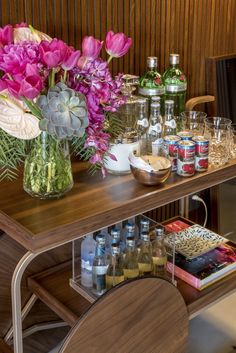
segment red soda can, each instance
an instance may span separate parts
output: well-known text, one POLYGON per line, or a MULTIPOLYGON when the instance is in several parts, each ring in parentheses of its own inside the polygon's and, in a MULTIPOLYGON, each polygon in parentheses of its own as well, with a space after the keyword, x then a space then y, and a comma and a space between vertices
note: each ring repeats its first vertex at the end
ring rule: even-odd
POLYGON ((177 137, 178 135, 181 139, 182 140, 192 140, 194 135, 192 135, 194 134, 188 131, 181 131, 177 133, 177 137))
POLYGON ((202 172, 207 171, 208 167, 208 157, 209 145, 209 141, 202 136, 195 136, 193 140, 195 143, 195 170, 199 172, 202 172))
POLYGON ((188 177, 193 176, 195 172, 195 143, 192 141, 187 140, 183 140, 178 142, 178 149, 177 170, 177 174, 181 176, 188 177))
POLYGON ((168 135, 164 137, 164 143, 166 154, 170 157, 172 165, 172 171, 176 171, 177 169, 177 165, 178 147, 178 142, 182 139, 178 136, 174 135, 168 135))

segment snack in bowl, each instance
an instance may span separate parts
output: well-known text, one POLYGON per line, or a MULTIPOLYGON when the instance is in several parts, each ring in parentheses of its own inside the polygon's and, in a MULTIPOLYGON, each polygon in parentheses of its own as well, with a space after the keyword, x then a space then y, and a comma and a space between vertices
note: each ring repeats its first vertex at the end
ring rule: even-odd
POLYGON ((169 176, 171 172, 171 162, 168 158, 160 156, 153 156, 145 155, 138 157, 131 153, 129 156, 130 165, 131 171, 135 179, 142 184, 147 185, 157 185, 166 181, 169 176))

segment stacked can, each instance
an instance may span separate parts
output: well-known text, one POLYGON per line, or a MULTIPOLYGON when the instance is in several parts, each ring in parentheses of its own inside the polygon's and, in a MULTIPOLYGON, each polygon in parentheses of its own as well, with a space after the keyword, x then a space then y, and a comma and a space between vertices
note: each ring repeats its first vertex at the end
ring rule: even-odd
POLYGON ((179 136, 173 135, 168 135, 164 137, 164 142, 165 150, 166 154, 170 157, 172 165, 172 171, 176 171, 177 170, 177 166, 178 148, 178 142, 181 140, 179 136))
POLYGON ((193 136, 193 133, 192 133, 188 131, 179 131, 181 132, 177 133, 177 137, 178 135, 181 139, 182 140, 192 140, 193 136))
POLYGON ((193 176, 195 172, 195 142, 188 140, 182 140, 178 142, 178 149, 177 170, 177 174, 181 176, 188 177, 193 176))
POLYGON ((195 170, 199 172, 202 172, 207 171, 208 167, 208 159, 209 145, 209 141, 202 136, 197 136, 193 138, 193 140, 195 143, 195 170))

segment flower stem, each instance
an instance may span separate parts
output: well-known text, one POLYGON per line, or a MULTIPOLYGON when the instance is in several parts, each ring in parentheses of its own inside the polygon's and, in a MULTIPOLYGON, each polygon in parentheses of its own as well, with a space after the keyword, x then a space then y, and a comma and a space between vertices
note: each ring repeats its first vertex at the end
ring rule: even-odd
POLYGON ((63 78, 63 82, 66 83, 67 74, 67 70, 64 70, 63 78))
POLYGON ((37 118, 42 119, 42 115, 40 110, 37 106, 36 104, 31 101, 30 102, 27 98, 23 98, 23 100, 26 105, 32 113, 32 114, 36 116, 37 118))
POLYGON ((108 63, 108 65, 111 61, 113 57, 110 55, 107 61, 108 63))

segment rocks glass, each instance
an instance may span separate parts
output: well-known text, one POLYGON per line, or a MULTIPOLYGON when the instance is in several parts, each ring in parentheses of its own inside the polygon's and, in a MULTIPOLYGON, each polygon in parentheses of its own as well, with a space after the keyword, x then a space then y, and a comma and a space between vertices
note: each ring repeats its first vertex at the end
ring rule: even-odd
POLYGON ((232 122, 230 119, 219 117, 211 117, 205 119, 204 124, 205 122, 204 129, 204 135, 209 141, 209 163, 217 167, 221 166, 227 163, 229 158, 229 149, 230 131, 230 127, 232 122))
POLYGON ((185 111, 180 113, 180 127, 182 131, 190 131, 195 135, 203 135, 204 127, 204 120, 207 116, 208 115, 204 112, 196 111, 185 111))

